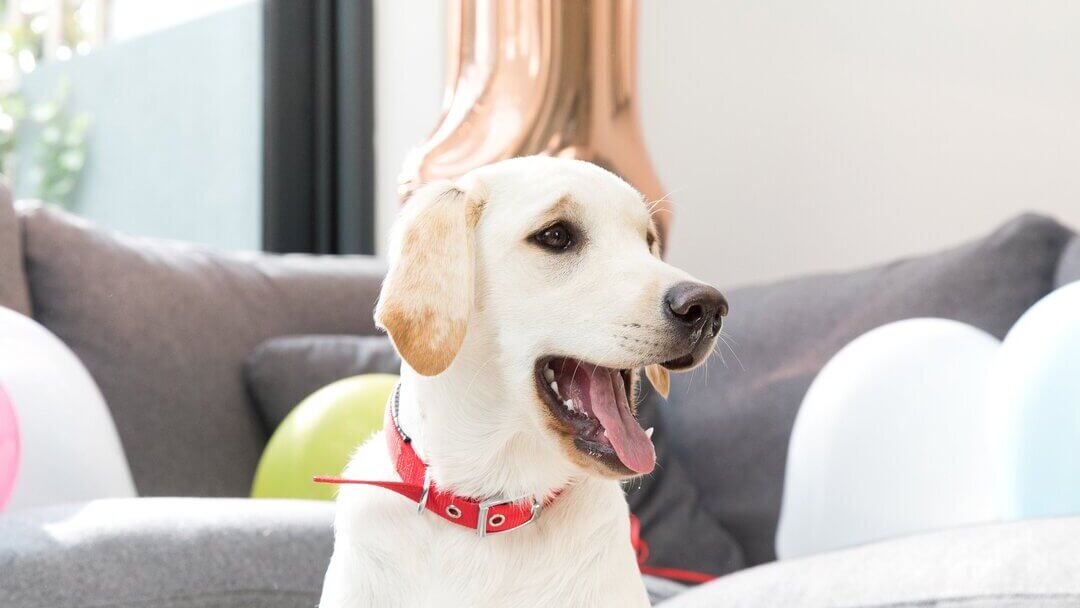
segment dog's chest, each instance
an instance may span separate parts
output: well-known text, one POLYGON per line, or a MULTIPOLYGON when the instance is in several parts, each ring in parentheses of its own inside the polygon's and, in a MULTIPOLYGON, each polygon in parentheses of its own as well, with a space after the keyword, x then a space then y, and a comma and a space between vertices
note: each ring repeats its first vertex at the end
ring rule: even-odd
MULTIPOLYGON (((381 606, 648 606, 630 546, 626 504, 618 486, 600 483, 585 483, 565 493, 541 514, 536 524, 507 533, 480 537, 433 514, 418 514, 415 505, 395 494, 377 487, 342 487, 337 518, 335 558, 341 570, 328 577, 328 584, 356 587, 355 592, 380 598, 381 606)), ((390 474, 390 464, 367 444, 356 457, 346 476, 384 478, 390 474)))
POLYGON ((502 536, 478 537, 436 518, 409 514, 414 518, 409 535, 414 541, 413 547, 397 553, 400 579, 409 581, 403 597, 403 605, 486 606, 573 606, 636 605, 625 599, 618 603, 612 601, 616 596, 636 597, 633 593, 640 581, 625 539, 620 544, 616 527, 578 530, 543 523, 502 536))

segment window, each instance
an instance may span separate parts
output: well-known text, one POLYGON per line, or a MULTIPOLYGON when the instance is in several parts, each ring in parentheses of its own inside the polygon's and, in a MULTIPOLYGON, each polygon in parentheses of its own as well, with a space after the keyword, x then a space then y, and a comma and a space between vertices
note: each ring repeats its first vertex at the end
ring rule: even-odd
POLYGON ((39 198, 125 233, 202 242, 225 248, 334 253, 369 253, 374 251, 371 60, 372 3, 365 1, 223 0, 0 0, 0 169, 11 181, 17 198, 39 198))

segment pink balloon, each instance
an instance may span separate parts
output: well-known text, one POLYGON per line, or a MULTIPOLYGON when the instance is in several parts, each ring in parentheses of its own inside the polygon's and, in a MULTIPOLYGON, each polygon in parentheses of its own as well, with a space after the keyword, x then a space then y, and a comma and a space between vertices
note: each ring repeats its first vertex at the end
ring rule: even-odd
POLYGON ((20 437, 13 404, 4 389, 0 385, 0 511, 4 506, 10 497, 14 487, 19 466, 20 456, 20 437))

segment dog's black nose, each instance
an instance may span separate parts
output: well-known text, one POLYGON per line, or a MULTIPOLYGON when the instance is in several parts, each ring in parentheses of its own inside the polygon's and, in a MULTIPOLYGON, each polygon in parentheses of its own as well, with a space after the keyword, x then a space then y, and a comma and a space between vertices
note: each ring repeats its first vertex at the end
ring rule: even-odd
POLYGON ((722 294, 716 289, 711 286, 694 282, 683 282, 675 285, 669 289, 665 295, 665 301, 669 312, 673 318, 693 331, 702 326, 706 326, 712 336, 719 333, 722 323, 722 317, 728 313, 728 303, 722 294))

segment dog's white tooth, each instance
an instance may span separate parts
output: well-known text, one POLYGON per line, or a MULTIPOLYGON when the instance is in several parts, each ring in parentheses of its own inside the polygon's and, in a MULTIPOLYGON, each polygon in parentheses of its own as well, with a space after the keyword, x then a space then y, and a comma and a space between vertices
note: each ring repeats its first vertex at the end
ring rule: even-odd
POLYGON ((576 409, 575 408, 571 399, 567 399, 563 402, 566 407, 572 411, 576 409))
POLYGON ((645 430, 645 435, 651 439, 652 436, 654 431, 654 427, 649 427, 649 428, 645 430))
POLYGON ((558 390, 557 383, 553 381, 550 384, 551 390, 557 394, 558 394, 558 390))
POLYGON ((543 371, 545 379, 549 382, 554 382, 554 371, 547 367, 543 371))

